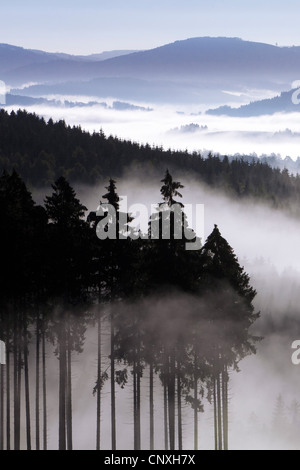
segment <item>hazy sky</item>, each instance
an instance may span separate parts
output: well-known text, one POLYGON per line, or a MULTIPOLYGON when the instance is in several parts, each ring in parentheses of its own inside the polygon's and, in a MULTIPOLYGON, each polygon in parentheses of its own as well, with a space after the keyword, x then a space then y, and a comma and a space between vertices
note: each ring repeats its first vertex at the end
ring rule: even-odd
POLYGON ((1 18, 0 43, 5 43, 50 51, 59 51, 78 54, 85 54, 115 49, 147 49, 188 37, 211 36, 232 36, 279 45, 300 45, 299 21, 300 11, 300 0, 146 0, 25 0, 1 0, 0 10, 1 18))

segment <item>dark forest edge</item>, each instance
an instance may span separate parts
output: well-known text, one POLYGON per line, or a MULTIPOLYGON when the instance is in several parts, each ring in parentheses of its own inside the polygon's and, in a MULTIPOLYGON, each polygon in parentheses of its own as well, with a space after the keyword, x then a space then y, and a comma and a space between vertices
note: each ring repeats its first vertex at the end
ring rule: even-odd
POLYGON ((79 183, 91 185, 109 177, 120 178, 125 174, 142 175, 148 178, 159 178, 168 167, 171 172, 187 174, 199 182, 237 198, 250 198, 265 203, 274 208, 281 208, 299 217, 300 187, 300 175, 290 175, 287 169, 281 170, 258 161, 248 162, 241 158, 232 160, 227 157, 214 156, 210 153, 207 159, 197 152, 166 150, 160 147, 153 147, 105 135, 102 130, 91 134, 78 127, 70 127, 63 121, 55 122, 51 119, 47 122, 37 115, 22 111, 7 113, 3 108, 0 112, 0 170, 16 171, 30 188, 47 188, 62 175, 72 184, 79 183))
MULTIPOLYGON (((106 382, 110 382, 111 450, 118 449, 117 432, 116 387, 126 387, 129 381, 133 381, 133 446, 136 451, 143 448, 141 425, 141 386, 149 379, 149 448, 153 451, 155 433, 154 410, 155 397, 153 385, 156 377, 160 382, 164 395, 163 434, 160 438, 160 448, 182 450, 184 428, 182 414, 183 401, 191 406, 194 416, 194 450, 199 449, 198 418, 203 409, 205 397, 214 407, 214 446, 216 450, 229 449, 228 390, 231 371, 239 371, 239 361, 256 351, 256 344, 261 339, 252 335, 250 329, 258 317, 252 304, 256 293, 233 251, 216 225, 200 251, 186 251, 184 231, 180 240, 172 237, 175 215, 169 214, 171 239, 114 239, 98 240, 95 228, 102 218, 93 213, 87 214, 87 208, 82 205, 68 181, 62 176, 52 185, 53 193, 46 197, 44 207, 36 205, 20 176, 14 171, 3 173, 0 179, 0 212, 6 228, 0 232, 0 242, 3 249, 0 273, 0 339, 6 342, 6 365, 0 366, 0 448, 20 450, 21 444, 21 420, 24 416, 26 449, 47 449, 47 370, 46 345, 50 343, 59 362, 58 433, 59 450, 73 450, 72 399, 72 354, 84 351, 87 328, 92 326, 97 329, 97 373, 94 386, 96 431, 95 449, 101 449, 102 390, 106 382), (104 328, 110 339, 110 354, 103 359, 102 335, 104 328), (35 429, 33 435, 32 422, 32 393, 35 399, 34 419, 35 429), (34 384, 30 379, 32 357, 35 363, 34 384), (104 359, 108 367, 102 369, 104 359)), ((181 195, 179 190, 184 187, 167 172, 161 182, 162 203, 170 207, 181 195)), ((119 212, 119 199, 115 181, 111 179, 102 198, 119 212)), ((161 213, 153 213, 149 222, 156 218, 161 228, 161 213)), ((128 229, 133 218, 127 213, 128 229)), ((179 216, 185 221, 184 206, 179 216)))

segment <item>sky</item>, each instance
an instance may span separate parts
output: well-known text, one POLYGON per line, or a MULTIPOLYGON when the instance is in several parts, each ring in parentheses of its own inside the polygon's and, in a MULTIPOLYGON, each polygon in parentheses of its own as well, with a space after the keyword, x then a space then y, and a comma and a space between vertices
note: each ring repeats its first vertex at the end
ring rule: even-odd
POLYGON ((150 0, 59 0, 1 0, 0 10, 1 18, 0 43, 6 43, 33 49, 40 49, 51 52, 63 52, 75 54, 86 54, 118 49, 148 49, 179 40, 191 37, 212 36, 240 37, 243 39, 280 45, 300 45, 299 21, 300 7, 300 0, 150 0))

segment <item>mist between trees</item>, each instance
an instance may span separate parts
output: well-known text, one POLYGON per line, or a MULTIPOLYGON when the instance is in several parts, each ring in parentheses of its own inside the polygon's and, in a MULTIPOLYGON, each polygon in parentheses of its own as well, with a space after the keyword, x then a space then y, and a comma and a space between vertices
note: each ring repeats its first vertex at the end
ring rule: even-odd
MULTIPOLYGON (((180 203, 181 213, 169 211, 170 239, 121 238, 118 219, 120 201, 115 181, 110 180, 102 199, 116 209, 117 239, 98 240, 95 229, 103 216, 86 210, 65 178, 59 178, 53 186, 53 193, 45 198, 44 207, 37 206, 17 173, 3 173, 0 180, 0 207, 5 226, 0 235, 2 248, 1 283, 0 338, 6 345, 6 365, 1 365, 0 408, 0 449, 48 449, 49 401, 51 405, 51 423, 56 422, 58 448, 71 450, 74 446, 74 416, 78 411, 73 406, 74 384, 74 360, 77 353, 77 372, 91 366, 85 363, 80 365, 82 354, 92 333, 97 336, 94 356, 96 368, 93 385, 88 396, 82 398, 84 403, 94 394, 94 413, 91 418, 95 424, 94 449, 103 449, 103 415, 109 406, 110 449, 122 448, 122 439, 118 440, 118 430, 124 416, 124 407, 131 412, 132 448, 168 449, 199 448, 199 422, 206 403, 211 404, 213 411, 213 425, 212 445, 216 450, 228 449, 230 444, 229 409, 229 384, 231 372, 237 370, 242 359, 256 352, 256 345, 260 338, 251 333, 251 327, 259 315, 252 307, 256 292, 250 285, 250 278, 240 265, 232 249, 216 225, 200 250, 188 251, 184 248, 187 241, 184 229, 180 240, 174 237, 175 217, 181 217, 183 229, 187 223, 180 192, 183 187, 167 170, 161 182, 161 203, 170 206, 180 203), (185 433, 185 411, 187 407, 192 411, 193 435, 187 444, 185 433), (130 388, 131 398, 127 404, 118 402, 119 389, 130 388), (57 357, 57 373, 53 369, 52 353, 57 357), (161 407, 160 417, 154 412, 158 402, 161 407), (143 397, 145 387, 148 391, 147 406, 143 397), (144 412, 145 405, 150 410, 146 420, 144 412), (53 382, 58 384, 53 393, 53 382)), ((162 211, 150 216, 159 232, 162 226, 162 211)), ((134 230, 132 216, 128 213, 126 231, 134 230)), ((108 217, 106 225, 107 232, 111 221, 108 217)))

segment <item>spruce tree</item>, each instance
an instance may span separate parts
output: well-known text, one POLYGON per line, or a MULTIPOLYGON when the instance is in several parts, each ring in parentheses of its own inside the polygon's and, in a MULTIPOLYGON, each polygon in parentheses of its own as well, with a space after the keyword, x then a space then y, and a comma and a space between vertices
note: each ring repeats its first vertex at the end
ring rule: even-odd
MULTIPOLYGON (((177 198, 183 197, 179 191, 183 186, 179 181, 175 181, 167 169, 165 176, 161 181, 163 183, 160 191, 163 199, 158 205, 157 212, 151 215, 149 223, 149 241, 145 243, 143 254, 144 271, 146 272, 143 289, 145 295, 158 294, 164 297, 164 317, 161 322, 159 333, 151 332, 149 336, 156 341, 155 347, 162 355, 152 359, 159 363, 160 374, 165 392, 165 417, 168 417, 168 438, 171 451, 175 449, 175 437, 176 379, 177 381, 177 391, 182 392, 181 382, 178 388, 178 381, 182 375, 181 370, 184 366, 182 359, 183 354, 179 352, 183 324, 176 330, 171 338, 169 333, 177 322, 179 326, 187 313, 174 310, 168 306, 173 294, 180 295, 185 292, 192 292, 196 283, 195 268, 197 259, 195 252, 186 250, 186 235, 188 229, 192 234, 189 238, 189 242, 192 238, 196 239, 196 235, 188 228, 184 205, 177 198)), ((176 403, 181 406, 180 396, 176 403)))
POLYGON ((91 257, 89 244, 90 236, 90 229, 88 225, 83 219, 86 209, 77 198, 74 190, 65 178, 60 177, 53 186, 53 194, 46 197, 45 202, 46 211, 51 223, 49 227, 49 257, 48 261, 50 285, 49 287, 52 299, 59 318, 53 321, 53 337, 57 345, 57 352, 59 360, 59 450, 72 449, 72 395, 71 372, 71 358, 72 350, 81 351, 85 330, 85 324, 86 320, 79 307, 87 301, 87 294, 91 257), (77 322, 73 321, 74 315, 77 317, 77 322))
POLYGON ((205 299, 207 311, 202 317, 208 328, 207 334, 213 335, 213 344, 208 353, 212 366, 214 397, 217 448, 227 450, 228 446, 228 395, 229 373, 230 368, 238 369, 238 363, 246 356, 256 352, 256 343, 259 339, 251 334, 250 328, 259 316, 254 310, 252 302, 257 292, 251 287, 249 276, 240 265, 232 248, 221 234, 216 224, 214 229, 207 239, 200 256, 201 263, 200 288, 205 299))

